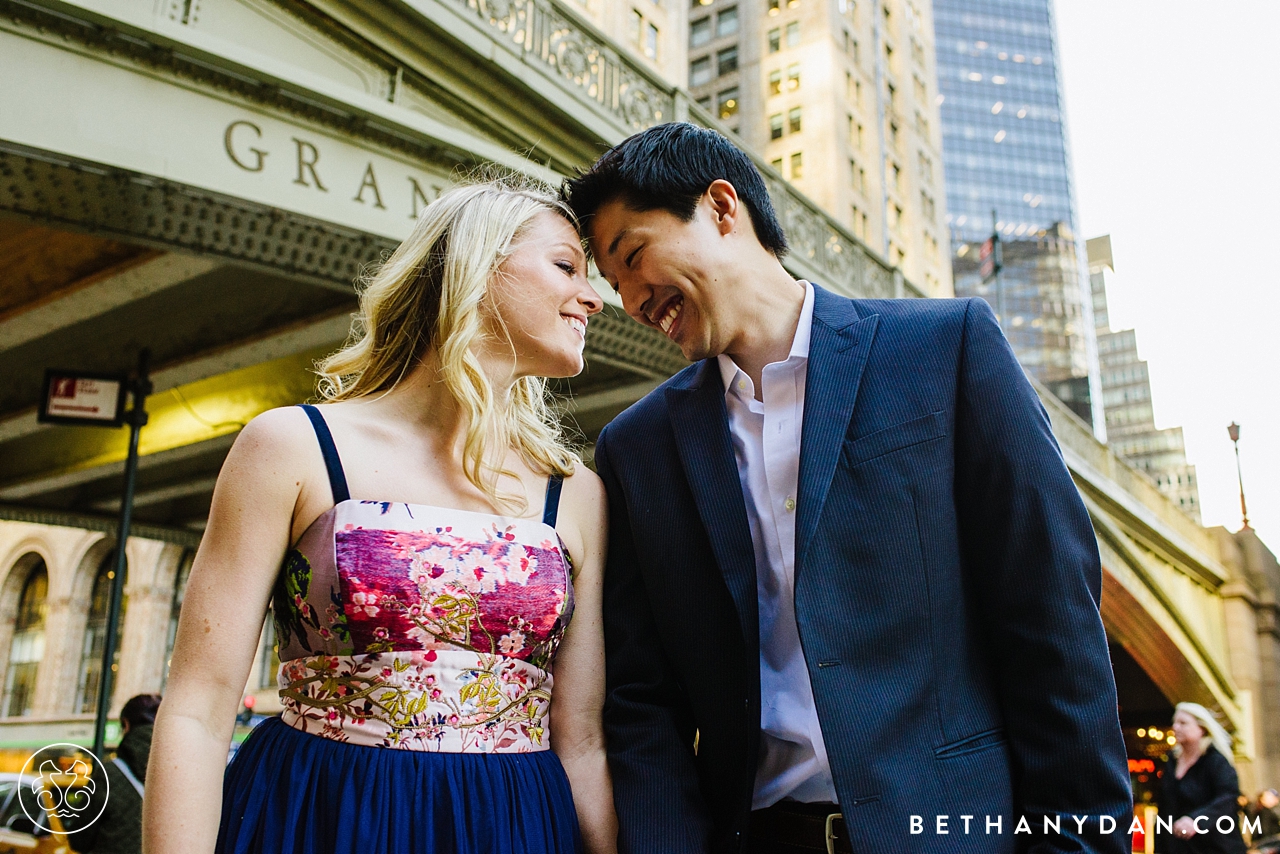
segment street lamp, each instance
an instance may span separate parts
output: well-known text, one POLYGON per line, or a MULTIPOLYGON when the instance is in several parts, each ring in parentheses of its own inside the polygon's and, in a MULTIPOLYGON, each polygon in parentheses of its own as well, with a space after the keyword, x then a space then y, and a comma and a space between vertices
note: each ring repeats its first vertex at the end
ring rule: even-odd
POLYGON ((1240 432, 1240 426, 1233 421, 1228 427, 1228 432, 1234 446, 1236 458, 1242 516, 1244 529, 1250 528, 1247 512, 1240 461, 1238 444, 1240 432))

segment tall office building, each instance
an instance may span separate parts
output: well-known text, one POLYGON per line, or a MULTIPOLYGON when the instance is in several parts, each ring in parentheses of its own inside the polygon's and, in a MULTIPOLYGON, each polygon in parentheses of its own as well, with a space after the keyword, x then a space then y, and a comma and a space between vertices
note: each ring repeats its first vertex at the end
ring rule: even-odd
POLYGON ((579 0, 565 4, 568 8, 575 9, 634 58, 662 76, 672 86, 686 86, 688 17, 687 0, 630 0, 624 3, 613 0, 579 0))
POLYGON ((1024 367, 1103 436, 1105 428, 1100 407, 1093 405, 1101 396, 1095 332, 1078 231, 1059 74, 1052 0, 934 0, 946 188, 953 277, 957 296, 984 296, 1001 316, 1002 326, 1024 367), (980 247, 995 229, 1003 241, 1003 272, 984 282, 980 274, 980 247))
POLYGON ((1108 440, 1113 450, 1151 478, 1162 492, 1196 521, 1200 523, 1200 507, 1195 468, 1186 461, 1182 427, 1156 429, 1147 363, 1138 357, 1135 330, 1111 331, 1106 291, 1109 274, 1115 271, 1109 234, 1086 241, 1108 440))
POLYGON ((931 296, 951 296, 933 37, 929 0, 694 0, 689 16, 689 88, 696 101, 723 121, 789 181, 931 296))

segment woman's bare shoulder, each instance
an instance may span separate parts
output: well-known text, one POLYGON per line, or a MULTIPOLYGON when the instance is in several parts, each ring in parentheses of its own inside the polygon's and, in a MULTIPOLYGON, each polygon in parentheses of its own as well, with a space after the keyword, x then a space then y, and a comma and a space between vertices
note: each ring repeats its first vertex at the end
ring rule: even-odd
POLYGON ((288 473, 300 479, 310 468, 315 454, 316 438, 308 419, 300 407, 290 406, 268 410, 251 419, 240 431, 227 458, 224 470, 244 474, 255 480, 255 475, 288 473))
POLYGON ((572 475, 564 479, 563 496, 575 506, 583 509, 603 507, 606 500, 605 489, 602 481, 599 476, 582 462, 578 462, 572 475))

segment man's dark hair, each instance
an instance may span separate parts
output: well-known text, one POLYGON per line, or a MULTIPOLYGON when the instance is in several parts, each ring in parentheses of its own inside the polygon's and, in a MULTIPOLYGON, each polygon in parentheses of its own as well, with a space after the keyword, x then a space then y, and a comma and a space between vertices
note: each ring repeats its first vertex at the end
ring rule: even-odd
POLYGON ((748 211, 755 235, 764 248, 780 259, 789 249, 762 178, 750 158, 718 132, 684 122, 662 124, 633 135, 606 152, 590 169, 563 184, 562 195, 585 229, 599 208, 616 199, 635 211, 666 210, 686 223, 692 219, 699 200, 713 182, 721 178, 731 183, 748 211))
POLYGON ((143 694, 132 697, 124 704, 120 716, 122 723, 127 722, 131 729, 141 726, 154 723, 158 708, 161 702, 161 696, 157 694, 143 694))

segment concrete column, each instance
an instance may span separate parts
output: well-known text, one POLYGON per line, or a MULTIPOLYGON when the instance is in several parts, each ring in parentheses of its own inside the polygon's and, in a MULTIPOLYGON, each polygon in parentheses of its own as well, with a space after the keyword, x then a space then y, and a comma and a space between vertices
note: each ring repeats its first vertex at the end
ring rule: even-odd
POLYGON ((1242 703, 1250 707, 1241 709, 1247 720, 1253 722, 1249 732, 1237 733, 1237 737, 1246 736, 1249 743, 1237 744, 1237 767, 1241 790, 1246 793, 1253 793, 1261 780, 1268 778, 1269 750, 1258 729, 1264 720, 1256 624, 1254 607, 1256 600, 1251 589, 1243 581, 1234 580, 1220 590, 1223 600, 1228 658, 1232 680, 1239 690, 1242 703))
POLYGON ((184 552, 180 546, 155 541, 130 538, 128 549, 130 568, 126 587, 128 606, 123 631, 119 670, 112 698, 111 713, 114 717, 128 699, 140 693, 156 693, 160 691, 164 669, 166 646, 173 594, 174 568, 184 552))

